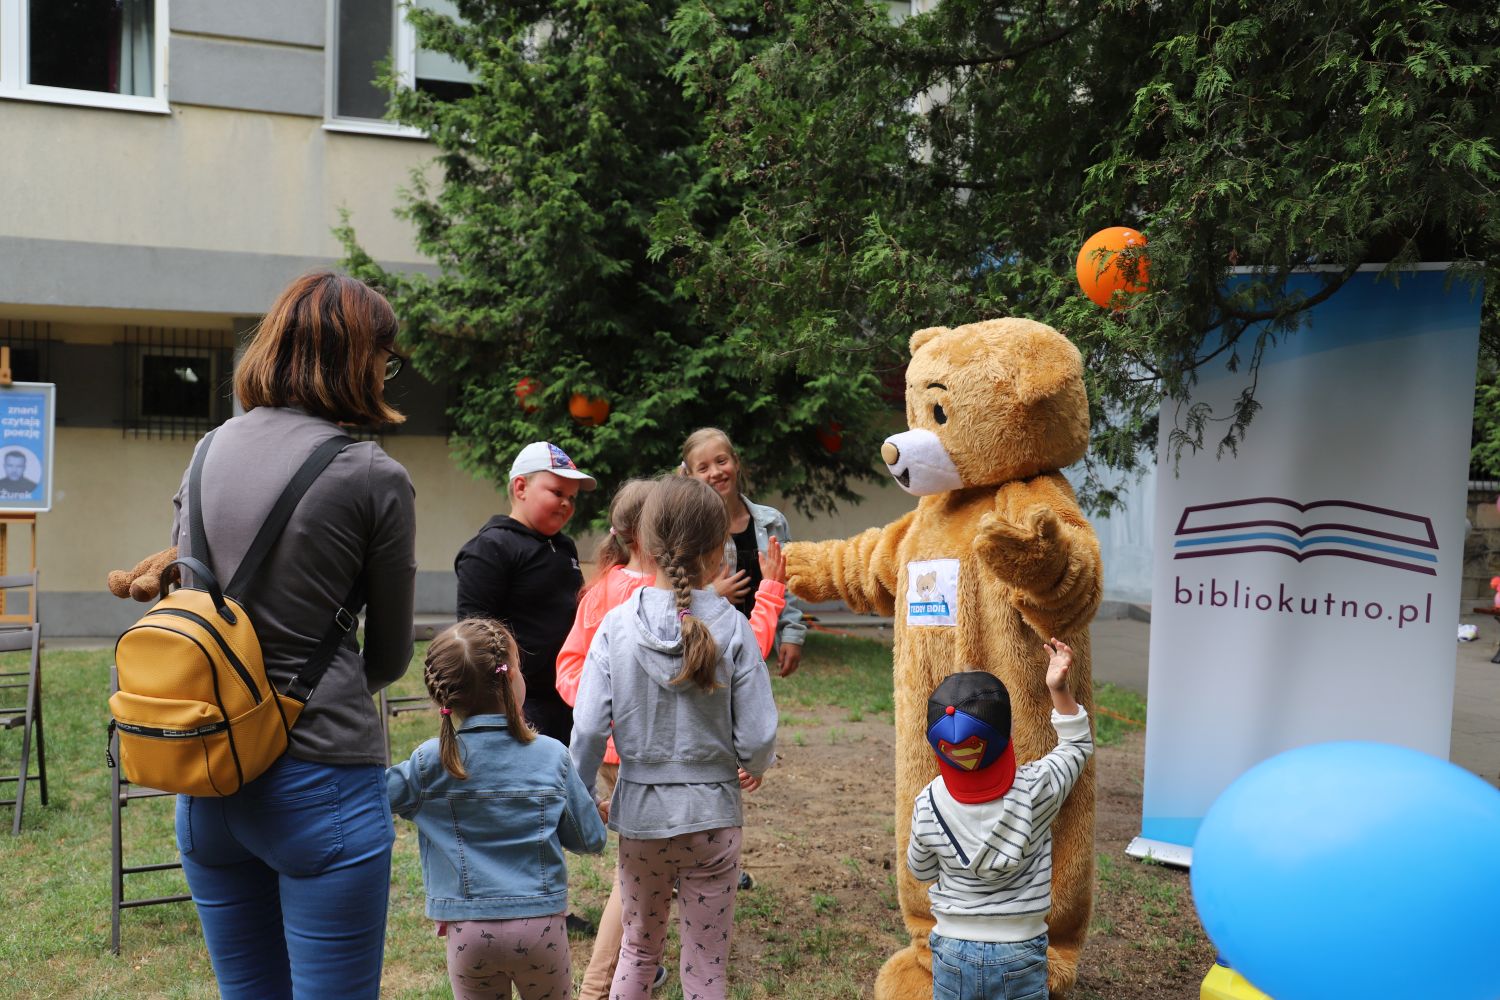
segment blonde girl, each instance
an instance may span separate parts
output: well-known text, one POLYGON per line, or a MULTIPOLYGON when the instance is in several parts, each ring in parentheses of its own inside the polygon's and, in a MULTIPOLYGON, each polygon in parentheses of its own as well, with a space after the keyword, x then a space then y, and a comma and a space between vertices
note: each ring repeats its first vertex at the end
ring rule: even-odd
MULTIPOLYGON (((688 475, 707 483, 723 501, 728 519, 730 535, 737 557, 737 571, 714 581, 715 588, 747 616, 751 614, 748 596, 756 591, 760 578, 758 556, 768 551, 773 539, 781 546, 790 541, 786 518, 776 508, 752 502, 742 491, 740 458, 727 434, 718 428, 706 427, 695 431, 684 441, 682 449, 682 470, 688 475)), ((776 655, 779 675, 785 677, 796 671, 800 665, 805 630, 801 612, 790 599, 782 609, 778 621, 776 655)))
POLYGON ((667 477, 646 498, 639 524, 640 547, 654 579, 605 617, 589 651, 576 706, 572 750, 580 777, 592 789, 611 730, 621 762, 617 782, 605 810, 611 827, 621 835, 617 886, 622 895, 623 942, 610 996, 622 1000, 645 1000, 661 958, 673 884, 679 884, 682 995, 711 1000, 725 997, 743 818, 740 790, 754 791, 773 758, 777 714, 762 656, 749 622, 709 585, 722 562, 729 521, 720 497, 703 482, 687 477, 667 477))
POLYGON ((567 906, 567 869, 562 850, 598 854, 607 837, 600 812, 560 741, 535 733, 521 712, 526 690, 514 639, 502 623, 470 618, 449 628, 431 642, 425 660, 424 682, 440 714, 440 735, 419 745, 408 760, 387 770, 387 791, 393 811, 417 825, 428 916, 439 922, 439 935, 446 935, 449 978, 456 1000, 510 1000, 513 984, 523 1000, 570 995, 571 973, 564 917, 567 906))

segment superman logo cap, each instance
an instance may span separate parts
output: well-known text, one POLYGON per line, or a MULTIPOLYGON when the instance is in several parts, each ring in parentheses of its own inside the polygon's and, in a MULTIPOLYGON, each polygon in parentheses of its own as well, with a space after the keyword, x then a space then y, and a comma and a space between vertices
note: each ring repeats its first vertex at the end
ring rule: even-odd
POLYGON ((1011 710, 1008 692, 1001 681, 992 675, 981 671, 969 671, 951 675, 941 682, 929 700, 927 738, 936 756, 946 788, 957 801, 968 803, 991 801, 1004 795, 1014 781, 1016 767, 1011 735, 1011 710))

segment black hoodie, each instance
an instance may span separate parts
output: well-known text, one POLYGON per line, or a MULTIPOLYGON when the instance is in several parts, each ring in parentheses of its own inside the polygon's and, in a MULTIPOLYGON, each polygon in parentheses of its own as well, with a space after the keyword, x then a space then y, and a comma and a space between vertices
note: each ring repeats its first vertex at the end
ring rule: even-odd
POLYGON ((574 542, 566 534, 544 535, 508 516, 496 515, 461 548, 455 559, 458 620, 482 616, 502 621, 515 636, 526 681, 528 702, 552 703, 566 708, 555 688, 556 657, 573 624, 583 579, 574 542))

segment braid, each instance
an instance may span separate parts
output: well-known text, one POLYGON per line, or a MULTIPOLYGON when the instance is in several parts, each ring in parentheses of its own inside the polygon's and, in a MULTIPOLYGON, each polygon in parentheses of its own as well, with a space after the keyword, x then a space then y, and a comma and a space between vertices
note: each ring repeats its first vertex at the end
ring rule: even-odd
POLYGON ((439 738, 439 756, 444 769, 455 778, 462 780, 467 778, 468 774, 464 766, 451 713, 454 694, 452 690, 451 661, 442 655, 448 647, 435 641, 429 648, 424 664, 424 680, 430 696, 442 711, 439 738))
POLYGON ((707 485, 688 478, 684 480, 663 480, 642 513, 642 522, 652 559, 671 582, 679 620, 682 624, 682 670, 671 680, 674 685, 690 681, 705 692, 718 689, 718 645, 708 627, 693 614, 693 584, 702 583, 703 567, 710 554, 720 552, 726 532, 723 504, 707 485), (685 493, 696 500, 708 516, 706 525, 695 523, 690 511, 673 507, 674 493, 685 493))

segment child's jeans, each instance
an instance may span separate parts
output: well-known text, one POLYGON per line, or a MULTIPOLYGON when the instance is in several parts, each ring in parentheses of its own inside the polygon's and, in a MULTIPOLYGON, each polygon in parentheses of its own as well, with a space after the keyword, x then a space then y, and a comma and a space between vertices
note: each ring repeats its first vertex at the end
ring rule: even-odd
POLYGON ((932 955, 934 1000, 1047 1000, 1047 934, 1022 942, 979 942, 945 937, 933 932, 929 938, 932 955))
POLYGON ((566 1000, 572 993, 570 955, 563 915, 495 920, 448 921, 446 930, 448 971, 455 1000, 512 1000, 512 984, 523 1000, 566 1000))
POLYGON ((727 972, 735 897, 738 886, 741 828, 718 828, 654 841, 620 837, 618 878, 624 928, 623 941, 610 1000, 646 1000, 665 946, 673 882, 677 881, 680 925, 680 973, 683 996, 703 1000, 722 1000, 727 994, 727 972))

